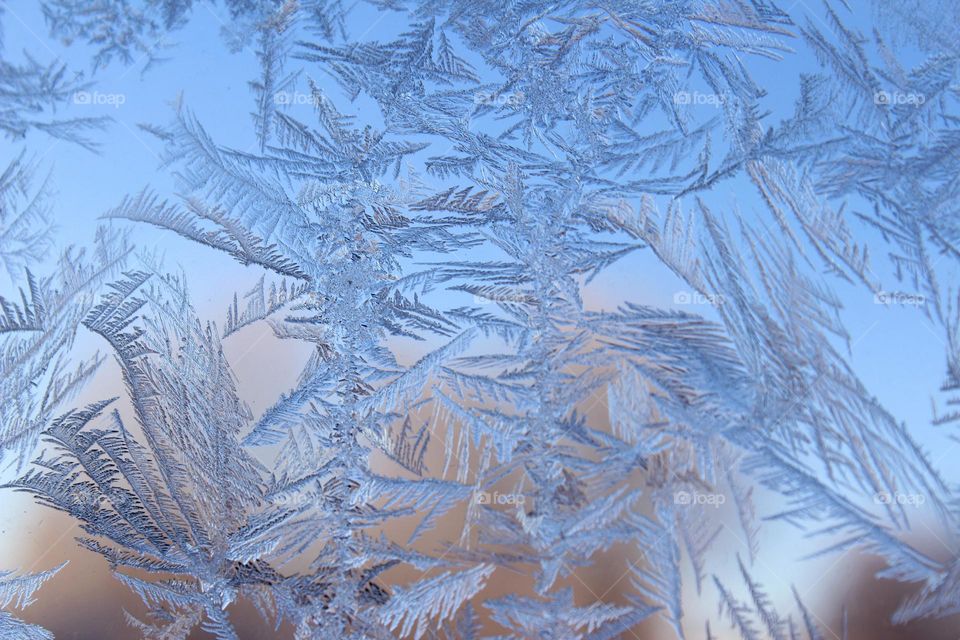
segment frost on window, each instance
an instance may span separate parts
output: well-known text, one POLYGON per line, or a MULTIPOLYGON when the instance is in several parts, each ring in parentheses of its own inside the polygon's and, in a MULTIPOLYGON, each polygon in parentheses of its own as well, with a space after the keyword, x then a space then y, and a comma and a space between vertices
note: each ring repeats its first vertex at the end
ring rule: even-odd
POLYGON ((309 638, 792 639, 955 638, 960 614, 960 503, 956 427, 960 414, 960 12, 950 1, 777 3, 761 0, 548 2, 488 0, 47 0, 7 1, 0 13, 0 483, 8 500, 0 577, 0 638, 309 638))

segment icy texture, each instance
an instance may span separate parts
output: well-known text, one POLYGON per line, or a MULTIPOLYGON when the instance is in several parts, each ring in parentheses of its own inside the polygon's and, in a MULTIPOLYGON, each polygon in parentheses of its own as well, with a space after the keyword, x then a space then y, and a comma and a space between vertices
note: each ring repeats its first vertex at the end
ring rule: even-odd
MULTIPOLYGON (((882 576, 912 585, 895 623, 960 613, 960 559, 930 556, 910 539, 917 520, 950 540, 958 530, 957 494, 902 423, 865 387, 852 367, 838 290, 869 296, 917 296, 917 311, 944 336, 946 393, 960 388, 960 286, 951 270, 960 256, 959 47, 950 2, 939 25, 877 9, 877 24, 904 19, 901 39, 920 45, 926 58, 908 68, 876 29, 869 37, 846 25, 849 10, 833 4, 797 20, 770 2, 504 2, 500 0, 373 2, 403 29, 381 41, 352 26, 346 2, 232 2, 225 6, 238 25, 227 44, 254 49, 261 69, 251 80, 255 145, 214 140, 181 99, 167 122, 142 126, 164 144, 164 169, 177 176, 177 192, 137 191, 106 214, 116 228, 152 224, 260 271, 256 287, 236 295, 221 325, 196 317, 185 282, 145 254, 133 260, 123 234, 101 230, 93 259, 67 249, 52 275, 40 278, 30 268, 48 253, 46 192, 22 157, 0 176, 0 263, 23 288, 17 299, 0 299, 0 438, 4 460, 35 462, 7 484, 82 522, 82 545, 103 556, 150 610, 149 620, 129 619, 145 638, 186 638, 196 626, 220 638, 240 638, 229 613, 242 597, 273 624, 291 623, 297 638, 625 638, 652 616, 678 637, 703 637, 685 619, 684 581, 692 575, 696 594, 720 605, 712 629, 731 625, 742 638, 847 637, 847 628, 827 631, 796 592, 790 611, 778 611, 753 572, 764 545, 762 519, 787 522, 819 541, 814 556, 857 549, 883 559, 882 576), (310 350, 297 382, 259 416, 248 410, 220 341, 261 322, 310 350), (637 301, 606 312, 584 302, 589 284, 617 261, 642 252, 685 287, 679 295, 709 302, 703 313, 637 301), (93 374, 99 359, 66 369, 72 337, 82 324, 111 349, 124 377, 123 397, 67 409, 71 394, 93 374), (812 70, 795 76, 796 109, 775 123, 751 66, 778 64, 803 50, 812 70), (619 598, 574 599, 577 571, 612 549, 629 549, 619 598), (720 545, 738 549, 735 580, 713 568, 720 545), (400 340, 428 345, 416 363, 402 364, 394 349, 400 340), (923 496, 927 512, 907 511, 898 496, 923 496), (362 122, 346 114, 352 100, 370 106, 362 122), (484 589, 514 571, 531 579, 496 583, 503 596, 484 589), (697 508, 722 495, 728 509, 697 508), (308 95, 309 110, 281 98, 308 95), (758 514, 757 494, 775 497, 758 514)), ((94 44, 93 68, 134 62, 190 19, 193 2, 55 1, 43 3, 52 34, 94 44)), ((55 70, 1 63, 0 128, 13 136, 33 127, 90 146, 77 132, 100 122, 27 119, 74 89, 55 70)), ((36 586, 0 577, 4 603, 23 605, 36 586)), ((47 638, 3 613, 0 638, 47 638)), ((956 421, 948 396, 934 422, 956 421)))

